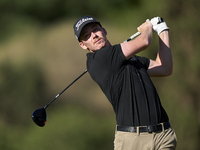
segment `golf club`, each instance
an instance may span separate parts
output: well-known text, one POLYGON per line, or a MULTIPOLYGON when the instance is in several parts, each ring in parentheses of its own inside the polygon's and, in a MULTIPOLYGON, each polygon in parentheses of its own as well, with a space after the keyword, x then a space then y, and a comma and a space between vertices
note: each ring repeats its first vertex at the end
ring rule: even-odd
MULTIPOLYGON (((87 70, 86 70, 79 76, 70 84, 61 92, 57 95, 56 94, 55 98, 46 105, 43 107, 35 110, 32 114, 32 118, 35 123, 39 126, 42 127, 46 124, 47 118, 47 114, 46 110, 49 105, 53 102, 65 91, 73 84, 81 77, 86 73, 87 73, 87 70)), ((140 35, 140 32, 138 32, 136 33, 131 36, 126 40, 125 39, 124 43, 129 41, 135 38, 140 35)), ((155 23, 158 24, 164 21, 163 20, 161 17, 160 20, 159 20, 155 23)))
POLYGON ((141 34, 140 32, 137 32, 131 36, 126 40, 122 43, 124 43, 129 41, 133 39, 141 34))
MULTIPOLYGON (((53 102, 65 91, 73 84, 81 77, 86 73, 87 73, 87 70, 86 70, 71 83, 61 92, 55 96, 53 100, 48 103, 48 104, 41 108, 35 110, 32 114, 32 119, 37 125, 41 127, 45 126, 47 119, 47 114, 46 110, 49 105, 53 102)), ((138 32, 134 34, 126 40, 123 42, 127 42, 135 38, 140 35, 140 32, 138 32)))
POLYGON ((86 70, 80 75, 71 83, 61 92, 55 96, 55 98, 46 105, 43 107, 35 110, 32 114, 32 119, 38 126, 42 127, 46 124, 47 118, 46 108, 53 102, 66 90, 73 84, 88 71, 86 70))

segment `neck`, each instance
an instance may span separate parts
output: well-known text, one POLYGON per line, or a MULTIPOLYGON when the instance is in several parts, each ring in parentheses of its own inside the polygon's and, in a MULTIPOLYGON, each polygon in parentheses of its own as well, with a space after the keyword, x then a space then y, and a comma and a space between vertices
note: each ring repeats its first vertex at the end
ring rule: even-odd
MULTIPOLYGON (((107 39, 104 47, 112 46, 111 45, 111 44, 107 39)), ((96 50, 89 50, 88 48, 89 51, 93 53, 99 50, 100 49, 96 50)), ((103 47, 102 46, 102 48, 103 48, 103 47)))

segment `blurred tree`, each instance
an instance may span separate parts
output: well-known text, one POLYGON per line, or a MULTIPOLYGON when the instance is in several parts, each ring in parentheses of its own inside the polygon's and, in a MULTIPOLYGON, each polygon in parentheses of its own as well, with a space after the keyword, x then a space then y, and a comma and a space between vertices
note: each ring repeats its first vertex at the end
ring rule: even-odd
POLYGON ((129 0, 106 0, 96 1, 95 3, 91 0, 83 0, 85 1, 79 0, 70 1, 62 0, 25 0, 27 1, 19 0, 0 0, 0 27, 2 30, 0 37, 1 40, 6 38, 4 36, 11 34, 15 29, 17 27, 21 29, 24 25, 28 23, 33 24, 33 23, 43 25, 54 23, 57 21, 68 18, 68 19, 74 17, 74 16, 91 15, 98 17, 107 16, 111 13, 116 12, 120 9, 123 12, 133 8, 133 7, 137 7, 141 2, 138 0, 133 1, 129 0))
POLYGON ((6 122, 11 124, 20 125, 27 125, 27 123, 30 117, 31 112, 28 111, 33 110, 39 106, 41 106, 41 101, 43 101, 44 103, 45 97, 45 81, 44 77, 42 73, 42 70, 39 65, 31 63, 27 63, 22 66, 21 68, 9 62, 6 62, 0 66, 0 77, 1 75, 0 82, 0 117, 6 122))
MULTIPOLYGON (((200 100, 199 102, 200 96, 199 90, 200 88, 200 63, 199 59, 200 53, 199 49, 200 49, 199 37, 200 29, 199 25, 200 23, 200 12, 199 14, 200 1, 196 0, 185 1, 179 0, 174 1, 172 0, 166 2, 168 3, 166 10, 168 13, 168 18, 170 18, 173 33, 170 33, 172 38, 172 45, 174 45, 173 52, 177 57, 175 61, 176 69, 175 79, 174 83, 178 84, 179 91, 182 91, 179 95, 181 102, 186 104, 188 108, 191 107, 194 112, 195 119, 193 123, 188 121, 188 128, 192 129, 192 124, 197 124, 197 128, 195 128, 195 134, 193 135, 196 149, 200 149, 199 140, 200 142, 200 100)), ((187 141, 185 144, 188 145, 187 141)))
POLYGON ((27 1, 19 0, 14 0, 16 1, 8 0, 2 0, 0 3, 0 12, 1 16, 5 16, 9 17, 9 14, 14 14, 19 16, 26 16, 36 20, 40 22, 47 23, 54 22, 60 19, 67 18, 77 15, 80 16, 84 14, 103 15, 105 15, 112 11, 121 9, 121 10, 137 6, 140 4, 140 1, 138 0, 133 1, 129 0, 107 0, 97 1, 94 3, 90 0, 84 0, 86 1, 78 0, 73 1, 57 0, 25 0, 27 1))

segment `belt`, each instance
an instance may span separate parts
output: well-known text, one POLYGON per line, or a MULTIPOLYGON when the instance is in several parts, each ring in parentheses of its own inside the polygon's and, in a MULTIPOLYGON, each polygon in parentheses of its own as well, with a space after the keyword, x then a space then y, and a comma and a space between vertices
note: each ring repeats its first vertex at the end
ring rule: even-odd
POLYGON ((154 132, 158 132, 162 131, 171 127, 170 122, 163 122, 165 123, 161 123, 156 125, 140 126, 117 126, 117 131, 130 132, 135 132, 136 134, 137 130, 140 132, 146 132, 150 133, 154 132))

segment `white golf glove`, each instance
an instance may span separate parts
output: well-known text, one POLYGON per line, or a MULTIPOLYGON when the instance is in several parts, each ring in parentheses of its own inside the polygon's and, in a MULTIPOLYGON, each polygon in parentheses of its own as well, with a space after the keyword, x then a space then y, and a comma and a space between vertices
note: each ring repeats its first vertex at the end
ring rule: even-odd
POLYGON ((153 30, 157 32, 158 36, 162 31, 166 30, 170 30, 169 29, 167 26, 166 22, 160 17, 155 17, 150 20, 150 21, 153 26, 153 30))

